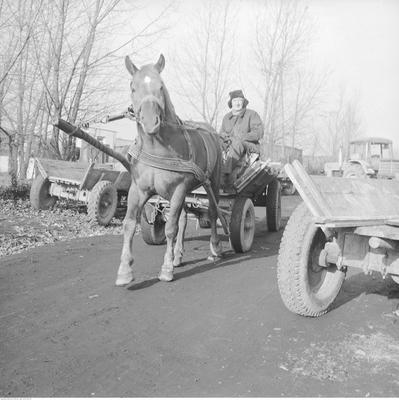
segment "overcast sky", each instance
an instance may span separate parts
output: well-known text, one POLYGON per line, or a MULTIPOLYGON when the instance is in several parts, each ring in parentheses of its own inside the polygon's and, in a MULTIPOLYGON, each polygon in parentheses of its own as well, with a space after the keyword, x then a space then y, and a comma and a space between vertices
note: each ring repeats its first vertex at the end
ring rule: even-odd
MULTIPOLYGON (((309 4, 308 13, 315 28, 315 33, 312 39, 311 56, 311 63, 316 70, 328 69, 332 71, 329 78, 330 95, 336 95, 338 86, 344 86, 348 93, 357 98, 362 122, 362 129, 365 136, 386 136, 399 142, 399 0, 309 0, 304 3, 309 4)), ((174 11, 171 15, 171 27, 163 39, 158 41, 151 49, 151 58, 146 62, 155 62, 161 52, 166 56, 166 65, 164 76, 166 85, 171 87, 174 72, 173 59, 176 48, 187 40, 185 34, 190 27, 190 21, 195 18, 200 0, 181 0, 176 2, 174 11)), ((236 47, 243 50, 249 48, 253 39, 254 19, 258 11, 261 0, 236 0, 238 13, 234 26, 236 33, 236 47)), ((240 61, 240 74, 235 85, 231 89, 242 88, 251 102, 251 106, 260 112, 261 105, 254 95, 251 72, 253 60, 243 56, 240 61)), ((159 10, 166 4, 162 0, 150 0, 147 12, 159 10)), ((175 104, 176 110, 183 118, 187 117, 182 105, 175 104)), ((177 98, 171 90, 172 101, 177 98)))

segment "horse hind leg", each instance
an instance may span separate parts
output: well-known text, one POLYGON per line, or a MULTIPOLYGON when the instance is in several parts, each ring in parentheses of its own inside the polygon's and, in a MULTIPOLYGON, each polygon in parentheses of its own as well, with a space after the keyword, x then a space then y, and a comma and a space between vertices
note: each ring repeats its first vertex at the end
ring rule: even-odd
POLYGON ((141 215, 141 211, 147 199, 143 193, 139 194, 136 186, 133 182, 129 190, 128 203, 128 207, 125 218, 123 222, 123 245, 120 265, 118 270, 117 277, 115 284, 117 286, 125 286, 134 280, 132 269, 134 260, 133 257, 133 240, 139 216, 141 215))
MULTIPOLYGON (((216 206, 211 200, 209 203, 209 210, 208 210, 211 228, 210 247, 210 254, 208 260, 212 261, 216 261, 221 258, 222 254, 222 245, 219 237, 217 231, 217 218, 218 218, 216 206)), ((214 193, 218 193, 215 190, 214 193)))
POLYGON ((183 208, 179 218, 178 231, 174 248, 174 252, 173 265, 174 267, 178 267, 181 265, 184 251, 184 240, 185 232, 187 224, 187 213, 184 207, 183 208))

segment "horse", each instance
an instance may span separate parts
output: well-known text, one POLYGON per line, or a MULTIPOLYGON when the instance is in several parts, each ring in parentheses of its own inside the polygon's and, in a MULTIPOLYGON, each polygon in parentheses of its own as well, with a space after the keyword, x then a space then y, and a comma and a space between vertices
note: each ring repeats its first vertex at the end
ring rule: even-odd
POLYGON ((221 256, 222 250, 217 231, 218 200, 222 163, 222 153, 218 135, 197 125, 196 129, 191 125, 184 125, 176 114, 167 89, 160 75, 165 66, 165 57, 161 54, 156 64, 147 64, 138 69, 128 56, 125 57, 125 65, 131 76, 130 84, 132 105, 137 125, 138 134, 135 145, 130 149, 130 172, 132 180, 128 195, 127 212, 123 222, 123 247, 116 282, 116 286, 124 286, 133 281, 133 238, 145 204, 151 196, 158 194, 170 202, 170 211, 165 225, 166 249, 158 280, 167 282, 172 281, 174 268, 181 265, 184 248, 184 234, 187 222, 187 216, 184 208, 186 194, 202 185, 207 189, 209 200, 209 216, 211 229, 210 246, 210 258, 215 259, 221 256))

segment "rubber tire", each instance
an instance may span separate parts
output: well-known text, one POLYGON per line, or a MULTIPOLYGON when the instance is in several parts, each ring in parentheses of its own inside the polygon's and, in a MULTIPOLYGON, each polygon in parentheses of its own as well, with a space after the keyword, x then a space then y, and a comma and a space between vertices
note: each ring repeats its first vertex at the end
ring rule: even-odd
POLYGON ((249 251, 252 247, 255 231, 255 209, 252 200, 246 197, 238 197, 235 201, 232 210, 230 225, 230 242, 234 251, 238 253, 244 253, 249 251))
POLYGON ((266 215, 267 227, 269 232, 277 232, 281 227, 281 183, 276 179, 269 183, 267 188, 266 201, 266 215))
POLYGON ((117 208, 118 200, 117 190, 112 182, 105 180, 97 182, 89 194, 89 198, 87 208, 88 215, 90 220, 96 222, 100 225, 104 226, 108 225, 114 216, 117 208))
POLYGON ((147 216, 152 211, 150 207, 153 206, 146 204, 142 213, 141 218, 141 234, 143 239, 146 244, 151 245, 160 245, 164 244, 166 240, 165 229, 165 221, 162 216, 159 212, 155 217, 154 223, 152 224, 148 223, 144 215, 145 211, 147 216))
POLYGON ((296 193, 296 189, 293 183, 291 182, 287 188, 286 186, 283 190, 282 188, 282 194, 286 195, 287 196, 291 196, 295 194, 296 193))
POLYGON ((343 178, 366 178, 367 176, 364 170, 360 164, 356 163, 352 163, 344 170, 343 174, 343 178))
POLYGON ((277 278, 280 295, 286 307, 294 313, 305 316, 316 317, 326 313, 330 308, 338 294, 345 278, 345 272, 339 270, 334 266, 327 268, 320 267, 319 271, 312 271, 309 264, 312 259, 318 261, 319 254, 326 241, 323 231, 314 224, 313 218, 303 202, 295 209, 288 222, 281 241, 277 263, 277 278))
POLYGON ((43 178, 42 174, 38 174, 34 180, 31 187, 30 194, 30 200, 32 208, 38 210, 44 210, 51 209, 57 201, 57 198, 49 195, 49 190, 51 183, 47 178, 43 178))

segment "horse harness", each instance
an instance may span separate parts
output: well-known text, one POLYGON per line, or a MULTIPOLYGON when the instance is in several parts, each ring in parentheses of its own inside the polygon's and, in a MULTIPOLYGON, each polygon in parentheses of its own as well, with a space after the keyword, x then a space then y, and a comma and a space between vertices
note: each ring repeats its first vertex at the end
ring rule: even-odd
POLYGON ((185 160, 177 157, 170 157, 156 156, 147 152, 142 149, 142 146, 131 146, 128 153, 132 160, 139 161, 146 165, 157 168, 174 172, 192 173, 198 181, 202 184, 208 183, 211 172, 210 151, 209 144, 206 139, 199 133, 206 149, 207 159, 207 166, 205 171, 202 169, 195 163, 193 155, 193 145, 191 139, 183 122, 179 118, 178 125, 182 128, 184 136, 188 146, 189 155, 189 159, 185 160))

